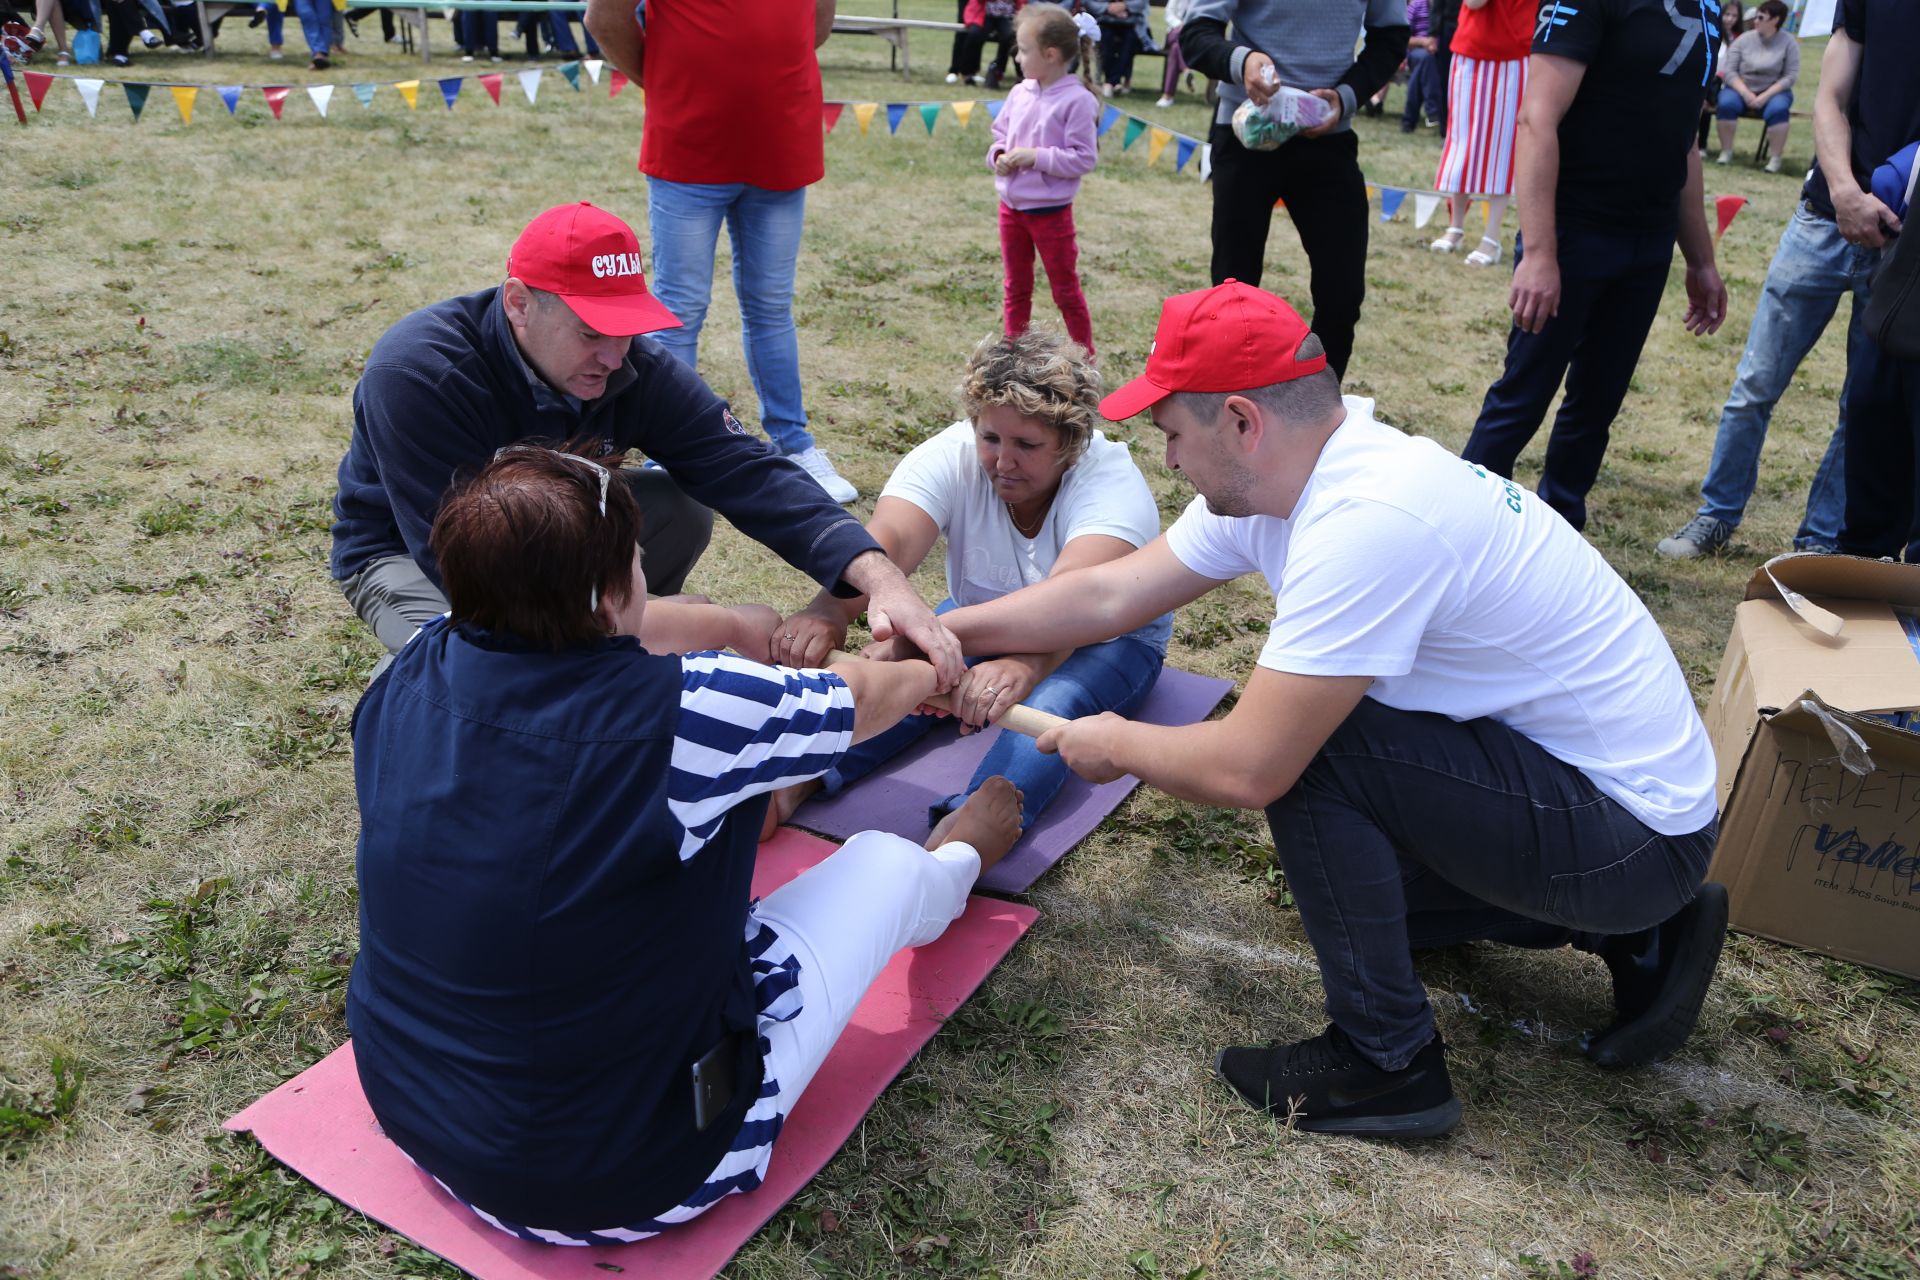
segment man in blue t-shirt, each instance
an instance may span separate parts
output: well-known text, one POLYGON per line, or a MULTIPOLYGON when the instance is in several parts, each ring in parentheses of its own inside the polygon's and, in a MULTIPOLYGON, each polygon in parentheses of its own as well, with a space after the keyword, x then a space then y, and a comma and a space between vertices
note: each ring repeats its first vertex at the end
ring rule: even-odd
POLYGON ((1509 478, 1565 378, 1566 394, 1553 427, 1537 492, 1578 530, 1587 522, 1586 496, 1597 477, 1610 433, 1665 287, 1676 239, 1686 261, 1687 329, 1699 335, 1718 331, 1727 303, 1704 213, 1700 160, 1692 142, 1702 88, 1712 72, 1716 0, 1584 0, 1578 6, 1551 0, 1540 9, 1516 139, 1516 196, 1522 218, 1509 301, 1513 314, 1504 373, 1489 389, 1462 457, 1509 478))

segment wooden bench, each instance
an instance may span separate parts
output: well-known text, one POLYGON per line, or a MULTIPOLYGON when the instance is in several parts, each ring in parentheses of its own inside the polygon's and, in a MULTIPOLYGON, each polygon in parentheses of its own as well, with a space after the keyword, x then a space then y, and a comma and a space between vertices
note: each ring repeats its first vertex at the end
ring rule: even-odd
POLYGON ((909 34, 913 29, 957 33, 964 29, 960 23, 904 18, 889 16, 840 14, 835 17, 831 30, 835 34, 855 34, 876 36, 889 44, 898 55, 898 67, 903 78, 908 78, 910 71, 909 34))

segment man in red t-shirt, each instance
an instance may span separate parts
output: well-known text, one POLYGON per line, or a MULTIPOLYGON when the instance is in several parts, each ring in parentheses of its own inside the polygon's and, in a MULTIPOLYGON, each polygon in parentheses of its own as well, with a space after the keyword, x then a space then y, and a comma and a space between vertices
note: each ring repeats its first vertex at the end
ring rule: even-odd
POLYGON ((802 467, 838 502, 851 502, 858 494, 835 470, 806 427, 792 300, 807 186, 824 176, 822 88, 815 50, 830 34, 836 0, 815 0, 811 7, 788 0, 640 0, 589 0, 585 21, 609 62, 648 90, 639 165, 648 180, 653 292, 682 323, 662 345, 692 368, 711 293, 716 240, 723 221, 729 229, 749 373, 761 403, 762 425, 777 447, 802 467))

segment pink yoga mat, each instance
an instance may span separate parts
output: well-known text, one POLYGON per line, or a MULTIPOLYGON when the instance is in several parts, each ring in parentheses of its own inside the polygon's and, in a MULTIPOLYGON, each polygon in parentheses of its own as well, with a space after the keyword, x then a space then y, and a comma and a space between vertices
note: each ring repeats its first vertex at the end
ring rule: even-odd
MULTIPOLYGON (((491 1228, 455 1202, 381 1134, 359 1087, 350 1042, 227 1121, 227 1130, 250 1131, 272 1155, 337 1199, 483 1280, 602 1280, 616 1271, 632 1277, 712 1277, 840 1148, 881 1092, 1006 954, 1039 914, 1023 905, 974 896, 963 915, 934 944, 897 956, 870 989, 842 1037, 792 1113, 776 1145, 765 1184, 754 1193, 726 1198, 700 1218, 653 1239, 621 1247, 579 1248, 530 1244, 491 1228)), ((830 854, 838 846, 797 831, 785 830, 760 849, 752 888, 763 896, 830 854)))
MULTIPOLYGON (((842 840, 862 830, 878 829, 918 841, 926 838, 928 806, 963 789, 1000 729, 961 737, 954 728, 941 726, 882 768, 832 797, 817 797, 802 805, 791 820, 795 825, 842 840)), ((1139 780, 1129 775, 1097 786, 1075 776, 1070 777, 1053 802, 1008 855, 981 877, 979 888, 998 893, 1024 893, 1128 796, 1139 780)), ((1133 719, 1172 726, 1204 720, 1232 687, 1232 681, 1200 676, 1166 667, 1133 719)))

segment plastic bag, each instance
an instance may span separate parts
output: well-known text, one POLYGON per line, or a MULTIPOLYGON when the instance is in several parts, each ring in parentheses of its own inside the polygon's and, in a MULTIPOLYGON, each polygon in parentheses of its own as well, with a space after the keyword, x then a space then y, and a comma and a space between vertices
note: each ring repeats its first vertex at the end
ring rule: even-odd
POLYGON ((1235 110, 1232 119, 1232 128, 1237 139, 1249 150, 1264 151, 1275 150, 1301 131, 1324 123, 1332 114, 1332 106, 1311 93, 1282 85, 1263 107, 1248 99, 1235 110))
POLYGON ((73 32, 70 42, 74 62, 79 65, 95 65, 100 63, 102 50, 100 34, 97 30, 81 29, 73 32))

